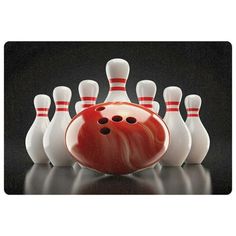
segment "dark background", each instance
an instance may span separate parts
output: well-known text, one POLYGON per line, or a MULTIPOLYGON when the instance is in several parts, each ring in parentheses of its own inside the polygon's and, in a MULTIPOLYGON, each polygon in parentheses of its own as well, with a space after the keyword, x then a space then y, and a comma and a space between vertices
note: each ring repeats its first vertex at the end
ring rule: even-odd
MULTIPOLYGON (((231 192, 232 176, 232 113, 232 48, 229 42, 7 42, 5 46, 5 137, 5 191, 10 194, 22 193, 25 173, 33 164, 27 153, 24 144, 25 136, 35 117, 35 113, 33 105, 33 99, 35 95, 42 93, 48 94, 51 98, 54 87, 62 85, 70 87, 72 91, 72 97, 70 109, 71 116, 75 115, 74 106, 75 102, 79 100, 78 91, 78 83, 85 79, 95 80, 99 83, 100 89, 97 103, 103 102, 108 92, 109 88, 105 72, 105 66, 107 61, 113 58, 122 58, 128 61, 130 65, 130 73, 127 85, 127 92, 132 102, 137 102, 135 87, 139 80, 147 79, 155 81, 157 85, 157 92, 156 99, 161 105, 160 114, 163 118, 165 110, 162 94, 165 87, 175 85, 180 87, 183 92, 183 98, 187 95, 194 93, 198 94, 202 97, 201 119, 210 136, 211 142, 210 150, 204 161, 203 165, 210 170, 212 182, 213 194, 226 194, 231 192)), ((186 115, 182 98, 181 111, 184 120, 186 115)), ((54 107, 53 101, 48 117, 52 118, 54 107)))

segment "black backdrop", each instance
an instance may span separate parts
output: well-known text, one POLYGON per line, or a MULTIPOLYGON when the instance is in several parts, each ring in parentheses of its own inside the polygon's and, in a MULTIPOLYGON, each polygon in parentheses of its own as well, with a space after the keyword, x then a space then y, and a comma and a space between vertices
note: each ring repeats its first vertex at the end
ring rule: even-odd
MULTIPOLYGON (((202 99, 201 119, 209 133, 211 141, 210 151, 202 164, 211 170, 213 193, 227 193, 231 192, 232 172, 232 154, 231 150, 232 142, 232 108, 232 48, 229 42, 7 42, 5 46, 5 135, 5 192, 12 194, 22 193, 22 184, 25 174, 23 170, 32 165, 24 146, 25 136, 33 121, 35 116, 33 104, 33 99, 36 94, 43 93, 48 94, 51 98, 54 87, 62 85, 70 87, 72 91, 72 97, 70 109, 71 116, 75 115, 74 104, 79 99, 78 92, 78 83, 85 79, 93 79, 99 83, 100 90, 97 102, 101 102, 105 99, 109 88, 105 73, 105 63, 112 58, 122 58, 128 61, 130 65, 130 74, 127 84, 127 92, 132 102, 137 102, 135 87, 138 80, 149 79, 155 81, 157 85, 157 91, 156 100, 161 104, 160 115, 163 116, 165 111, 164 103, 162 94, 165 87, 175 85, 180 87, 183 92, 183 98, 189 94, 195 93, 200 95, 202 99)), ((181 112, 184 119, 187 118, 182 99, 181 112)), ((48 116, 52 117, 54 110, 53 102, 48 116)))

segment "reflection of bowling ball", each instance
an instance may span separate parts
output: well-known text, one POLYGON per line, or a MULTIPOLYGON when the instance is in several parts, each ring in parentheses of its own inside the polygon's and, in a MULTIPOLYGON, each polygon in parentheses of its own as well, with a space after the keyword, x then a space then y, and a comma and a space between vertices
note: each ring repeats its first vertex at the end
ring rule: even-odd
POLYGON ((122 102, 109 103, 99 104, 89 108, 75 116, 69 125, 66 132, 66 144, 69 151, 82 165, 96 170, 101 172, 113 174, 127 174, 152 165, 158 161, 165 152, 169 143, 169 134, 166 126, 160 117, 150 110, 135 104, 122 102))
POLYGON ((127 175, 120 176, 114 175, 106 175, 90 170, 86 168, 81 169, 74 182, 72 190, 72 194, 152 194, 159 193, 158 190, 159 184, 152 180, 153 176, 149 176, 152 178, 147 179, 146 176, 141 176, 137 177, 131 174, 127 175))

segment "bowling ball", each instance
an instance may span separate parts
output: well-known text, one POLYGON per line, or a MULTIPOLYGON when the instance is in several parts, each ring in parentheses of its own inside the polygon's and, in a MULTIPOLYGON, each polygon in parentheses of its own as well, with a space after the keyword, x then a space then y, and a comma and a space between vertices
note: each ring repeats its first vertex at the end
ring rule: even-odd
POLYGON ((93 106, 81 112, 74 117, 67 128, 65 139, 67 148, 74 158, 82 165, 100 172, 119 175, 131 173, 151 166, 157 162, 166 151, 169 143, 169 133, 167 127, 160 117, 149 109, 136 104, 123 102, 108 102, 93 106))

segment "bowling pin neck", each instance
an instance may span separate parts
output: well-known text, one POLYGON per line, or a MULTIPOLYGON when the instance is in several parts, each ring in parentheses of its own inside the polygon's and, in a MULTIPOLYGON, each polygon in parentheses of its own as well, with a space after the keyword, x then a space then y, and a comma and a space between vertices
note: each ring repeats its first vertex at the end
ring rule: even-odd
POLYGON ((49 108, 45 107, 37 107, 36 109, 35 107, 36 113, 36 117, 37 119, 42 118, 48 118, 48 112, 49 108))
POLYGON ((182 121, 182 117, 180 113, 179 108, 180 102, 178 101, 167 101, 166 103, 165 101, 166 107, 166 112, 165 117, 170 117, 168 116, 172 117, 181 118, 182 121))
POLYGON ((123 78, 111 78, 110 80, 109 78, 110 91, 113 91, 126 92, 126 83, 127 79, 123 78))
POLYGON ((70 103, 67 101, 57 101, 55 102, 56 108, 56 112, 68 112, 68 107, 70 103))
POLYGON ((87 108, 96 104, 96 101, 97 97, 92 97, 86 96, 88 97, 81 97, 82 104, 82 108, 87 108))
POLYGON ((186 108, 187 112, 187 117, 186 121, 190 122, 194 122, 197 123, 195 122, 201 123, 201 120, 199 114, 199 110, 200 110, 199 108, 189 107, 190 108, 186 108))
POLYGON ((178 101, 167 101, 166 103, 165 101, 166 107, 166 112, 172 112, 170 113, 175 112, 179 113, 179 108, 180 102, 178 101))
POLYGON ((71 102, 65 101, 57 101, 55 102, 56 108, 55 113, 53 118, 57 116, 57 117, 59 116, 64 117, 62 116, 66 117, 69 116, 69 111, 68 107, 70 103, 71 102))
POLYGON ((187 117, 190 118, 199 118, 199 108, 190 107, 186 109, 187 111, 187 117))
POLYGON ((140 105, 146 108, 153 109, 153 105, 151 104, 141 104, 140 102, 140 105))
POLYGON ((122 78, 114 78, 109 80, 110 88, 109 92, 106 99, 105 98, 105 102, 130 102, 130 100, 126 92, 126 79, 122 78))
POLYGON ((153 102, 152 104, 153 100, 153 97, 138 97, 138 100, 140 105, 150 109, 153 109, 153 102))

